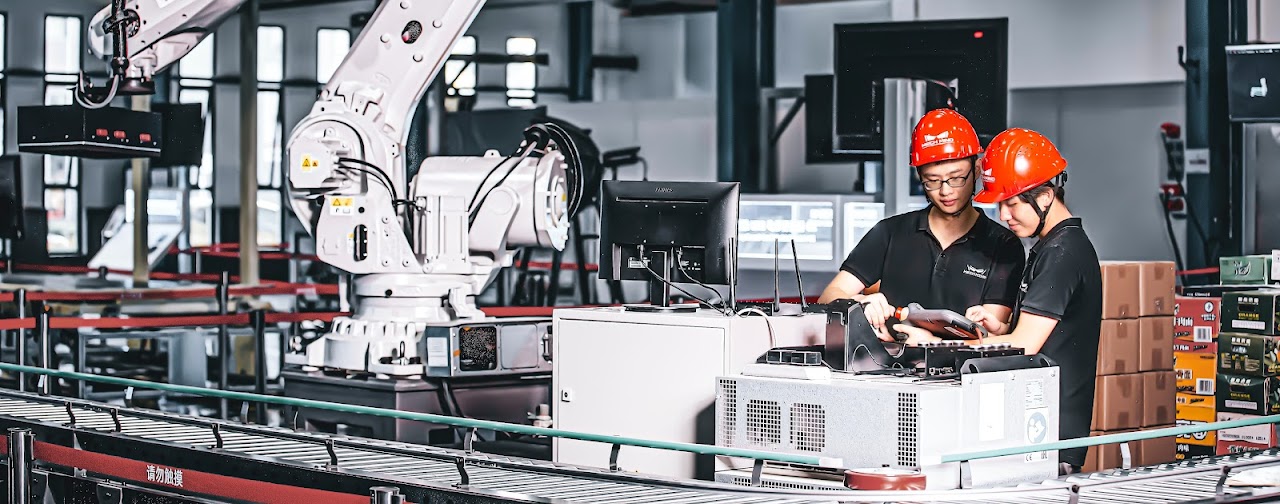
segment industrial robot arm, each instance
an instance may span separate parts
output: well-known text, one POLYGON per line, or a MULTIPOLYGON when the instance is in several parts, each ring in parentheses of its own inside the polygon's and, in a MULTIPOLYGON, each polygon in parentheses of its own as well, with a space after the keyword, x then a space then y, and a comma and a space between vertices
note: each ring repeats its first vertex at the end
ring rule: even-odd
POLYGON ((483 318, 473 301, 501 268, 511 265, 515 248, 530 246, 563 248, 568 234, 568 218, 582 194, 582 164, 570 134, 552 123, 527 129, 525 142, 504 156, 494 151, 480 157, 433 157, 424 161, 409 184, 404 157, 411 114, 483 4, 484 0, 382 1, 308 114, 293 131, 287 147, 291 207, 306 229, 314 235, 319 259, 355 275, 356 314, 336 321, 332 332, 306 349, 306 365, 400 375, 422 373, 418 344, 426 323, 483 318))
POLYGON ((89 23, 89 48, 96 56, 111 60, 112 75, 106 87, 95 88, 82 77, 76 91, 76 101, 87 108, 101 108, 118 95, 149 94, 154 92, 153 76, 186 55, 241 5, 246 0, 112 0, 110 5, 99 11, 89 23))

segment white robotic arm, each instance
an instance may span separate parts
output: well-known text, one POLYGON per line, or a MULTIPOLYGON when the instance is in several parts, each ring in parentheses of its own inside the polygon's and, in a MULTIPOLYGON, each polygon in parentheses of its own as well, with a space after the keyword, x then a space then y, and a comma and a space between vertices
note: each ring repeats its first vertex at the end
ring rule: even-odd
MULTIPOLYGON (((126 3, 125 18, 139 21, 128 30, 130 34, 127 40, 129 66, 126 70, 126 77, 149 79, 186 55, 240 6, 246 0, 132 0, 126 3)), ((113 38, 108 28, 112 15, 112 6, 107 6, 96 14, 90 22, 88 43, 91 52, 102 59, 112 58, 113 38)))
POLYGON ((518 151, 506 157, 493 152, 481 157, 435 157, 424 161, 410 185, 406 183, 405 154, 410 116, 447 59, 455 42, 463 35, 485 1, 481 0, 407 0, 381 3, 309 113, 293 131, 287 147, 291 207, 306 229, 314 235, 318 257, 325 262, 355 275, 356 314, 335 321, 333 331, 288 360, 293 364, 409 376, 423 373, 419 343, 426 323, 483 318, 473 301, 500 269, 510 265, 515 248, 527 246, 564 248, 571 204, 581 192, 581 166, 567 133, 551 124, 530 129, 518 151))
POLYGON ((111 61, 112 76, 105 88, 94 88, 82 77, 76 93, 76 100, 83 106, 94 108, 105 106, 117 95, 134 94, 149 94, 154 92, 153 76, 186 55, 241 5, 246 0, 111 0, 111 4, 99 11, 91 20, 88 30, 89 48, 97 56, 111 61))

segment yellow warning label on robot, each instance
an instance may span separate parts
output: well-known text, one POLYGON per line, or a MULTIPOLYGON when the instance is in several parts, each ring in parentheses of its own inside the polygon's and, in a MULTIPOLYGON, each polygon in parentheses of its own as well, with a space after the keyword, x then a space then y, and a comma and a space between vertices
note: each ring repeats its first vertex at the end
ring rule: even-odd
POLYGON ((353 215, 354 202, 352 197, 333 197, 329 199, 330 215, 347 216, 353 215))
POLYGON ((301 162, 301 170, 304 172, 309 172, 314 169, 318 167, 318 161, 310 155, 303 155, 301 162))

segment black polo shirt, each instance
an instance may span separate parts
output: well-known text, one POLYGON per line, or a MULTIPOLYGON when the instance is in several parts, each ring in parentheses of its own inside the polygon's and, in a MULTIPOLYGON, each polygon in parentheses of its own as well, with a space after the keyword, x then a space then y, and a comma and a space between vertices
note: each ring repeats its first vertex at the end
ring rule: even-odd
POLYGON ((963 314, 970 307, 985 304, 998 304, 1013 308, 1024 263, 1024 247, 1013 233, 980 212, 977 220, 970 230, 944 250, 929 228, 928 213, 931 207, 906 213, 884 219, 875 225, 848 256, 841 268, 856 277, 867 287, 881 281, 880 291, 891 305, 901 308, 914 301, 926 308, 948 309, 963 314))
MULTIPOLYGON (((1099 261, 1095 249, 1083 229, 1080 218, 1072 218, 1059 223, 1031 249, 1021 284, 1011 326, 1016 329, 1020 314, 1024 312, 1059 320, 1040 352, 1060 365, 1060 440, 1088 437, 1091 426, 1102 310, 1102 284, 1099 261)), ((1078 466, 1083 466, 1087 448, 1060 450, 1060 460, 1078 466)))

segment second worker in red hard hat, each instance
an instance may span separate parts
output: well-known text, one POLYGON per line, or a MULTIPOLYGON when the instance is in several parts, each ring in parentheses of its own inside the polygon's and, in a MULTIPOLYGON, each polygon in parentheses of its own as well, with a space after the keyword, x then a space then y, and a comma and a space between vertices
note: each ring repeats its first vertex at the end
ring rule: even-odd
POLYGON ((911 165, 916 169, 930 205, 924 209, 886 218, 876 224, 857 245, 842 265, 836 277, 822 293, 819 302, 825 303, 838 299, 853 299, 864 303, 864 312, 872 326, 881 332, 881 339, 889 338, 884 326, 896 308, 915 302, 929 308, 946 309, 961 313, 971 306, 982 305, 996 318, 1007 321, 1016 297, 1019 277, 1024 263, 1024 249, 1015 236, 972 206, 977 176, 975 161, 982 150, 977 133, 967 119, 952 109, 939 109, 927 113, 917 124, 913 132, 910 153, 911 165), (879 293, 867 294, 866 289, 880 283, 879 293))
MULTIPOLYGON (((1060 369, 1060 440, 1088 437, 1091 425, 1102 310, 1102 282, 1097 252, 1082 227, 1081 219, 1074 217, 1064 202, 1067 163, 1053 144, 1041 134, 1027 129, 1013 128, 996 135, 978 164, 982 171, 983 187, 974 200, 982 203, 999 203, 1001 219, 1021 238, 1038 238, 1030 252, 1022 275, 1012 318, 1007 324, 1002 315, 977 305, 967 310, 967 316, 987 328, 992 336, 985 339, 986 343, 1008 343, 1024 349, 1028 354, 1039 353, 1055 361, 1060 369)), ((1087 451, 1080 448, 1059 451, 1060 462, 1070 466, 1062 472, 1079 472, 1087 451)), ((896 326, 919 340, 928 340, 932 337, 916 329, 896 326)))

